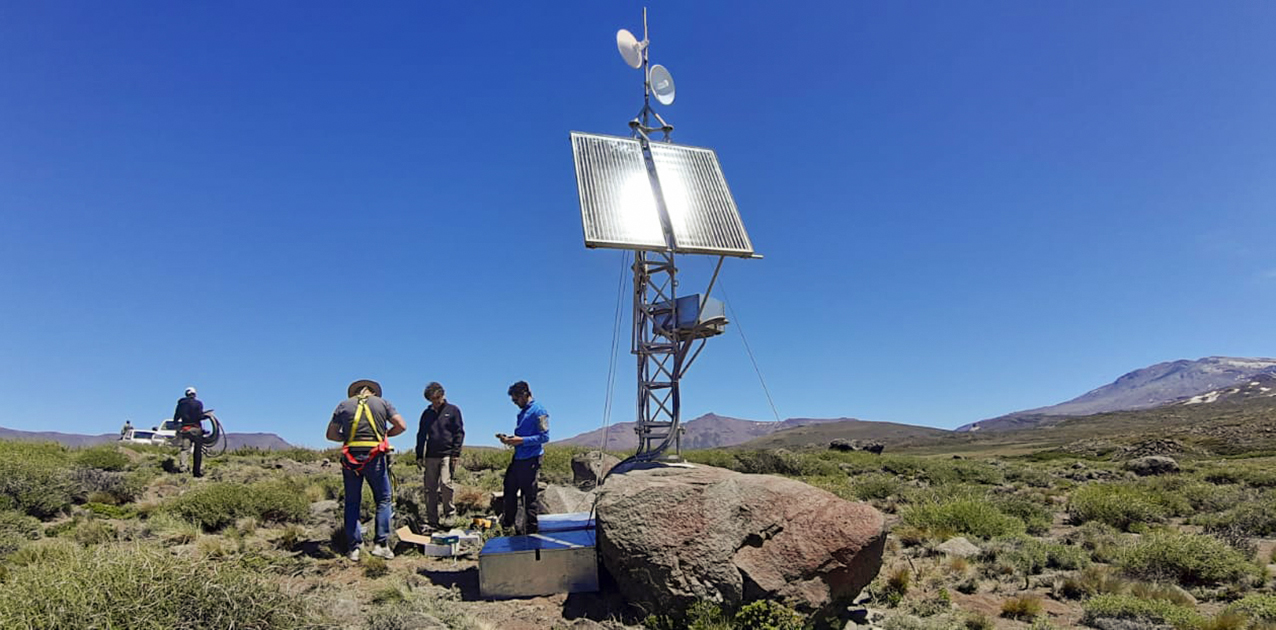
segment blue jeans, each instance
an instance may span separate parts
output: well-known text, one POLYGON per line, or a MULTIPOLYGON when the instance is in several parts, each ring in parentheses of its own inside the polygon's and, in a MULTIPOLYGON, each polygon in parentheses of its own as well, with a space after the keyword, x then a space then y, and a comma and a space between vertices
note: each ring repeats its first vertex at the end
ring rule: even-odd
POLYGON ((363 541, 359 520, 361 508, 362 489, 363 481, 366 479, 376 502, 375 533, 374 543, 379 544, 387 544, 393 512, 391 486, 387 462, 388 456, 382 455, 365 465, 360 473, 343 468, 343 476, 345 497, 344 502, 344 525, 350 550, 359 547, 363 541))

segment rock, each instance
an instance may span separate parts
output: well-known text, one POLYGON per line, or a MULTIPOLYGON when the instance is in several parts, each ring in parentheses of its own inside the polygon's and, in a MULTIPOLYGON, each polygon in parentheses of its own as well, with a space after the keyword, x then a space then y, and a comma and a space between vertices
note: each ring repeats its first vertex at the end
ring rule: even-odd
POLYGON ((325 500, 311 503, 310 508, 310 513, 313 515, 320 515, 331 512, 335 512, 341 509, 341 502, 334 500, 325 500))
POLYGON ((944 542, 936 547, 936 550, 947 555, 965 558, 971 557, 980 554, 980 549, 964 537, 956 537, 944 542))
POLYGON ((579 488, 586 490, 596 487, 613 467, 620 463, 621 459, 600 451, 576 454, 572 459, 571 466, 573 477, 573 484, 579 488))
POLYGON ((595 495, 594 491, 586 492, 571 486, 550 485, 538 494, 539 514, 553 514, 591 511, 593 506, 595 495))
POLYGON ((1100 618, 1090 622, 1092 626, 1101 630, 1172 630, 1174 626, 1157 624, 1148 621, 1127 619, 1107 618, 1100 618))
POLYGON ((448 630, 449 626, 435 617, 425 613, 414 613, 404 618, 396 619, 396 623, 394 627, 404 630, 448 630))
POLYGON ((1179 466, 1177 462, 1172 458, 1164 456, 1145 456, 1130 461, 1125 464, 1125 469, 1131 471, 1140 476, 1145 476, 1165 474, 1178 472, 1179 466))
POLYGON ((829 449, 847 452, 861 451, 876 454, 881 454, 884 449, 884 444, 877 441, 867 441, 840 439, 835 439, 829 443, 829 449))
POLYGON ((571 623, 561 627, 572 630, 605 630, 606 627, 600 623, 586 618, 578 618, 571 623))
POLYGON ((601 490, 596 510, 599 549, 605 566, 627 600, 647 610, 682 611, 703 599, 730 607, 758 599, 774 599, 804 613, 824 613, 848 604, 879 572, 886 538, 883 515, 865 503, 853 503, 803 483, 777 476, 745 474, 708 466, 666 466, 649 463, 611 476, 601 490))

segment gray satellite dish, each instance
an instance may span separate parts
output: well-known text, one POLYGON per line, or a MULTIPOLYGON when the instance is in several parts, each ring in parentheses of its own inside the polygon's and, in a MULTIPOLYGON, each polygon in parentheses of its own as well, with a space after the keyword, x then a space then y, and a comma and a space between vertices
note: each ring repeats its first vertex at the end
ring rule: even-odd
POLYGON ((673 78, 667 69, 663 65, 657 64, 650 68, 649 81, 652 91, 657 101, 663 105, 671 105, 675 99, 675 86, 673 78))
POLYGON ((642 52, 643 44, 637 40, 633 34, 625 29, 620 29, 616 36, 617 46, 621 55, 629 66, 636 69, 642 67, 642 52))

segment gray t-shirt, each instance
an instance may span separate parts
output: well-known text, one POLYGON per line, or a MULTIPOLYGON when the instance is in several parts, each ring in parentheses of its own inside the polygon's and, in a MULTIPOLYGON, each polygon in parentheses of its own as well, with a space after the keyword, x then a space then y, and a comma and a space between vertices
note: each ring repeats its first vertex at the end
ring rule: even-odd
MULTIPOLYGON (((377 436, 385 437, 387 431, 389 418, 395 416, 398 412, 390 402, 375 396, 369 396, 367 400, 367 406, 372 415, 376 425, 375 431, 365 415, 358 425, 353 441, 378 441, 377 436)), ((334 411, 331 422, 339 424, 344 443, 355 418, 358 406, 358 397, 351 397, 341 402, 334 411)), ((370 447, 351 447, 351 451, 357 454, 369 451, 370 447)))

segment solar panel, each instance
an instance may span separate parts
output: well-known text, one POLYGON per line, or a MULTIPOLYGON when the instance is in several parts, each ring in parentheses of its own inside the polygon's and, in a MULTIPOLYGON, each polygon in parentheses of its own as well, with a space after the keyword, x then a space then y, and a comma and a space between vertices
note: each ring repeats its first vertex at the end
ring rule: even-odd
MULTIPOLYGON (((647 250, 664 250, 666 244, 641 145, 636 139, 571 132, 586 246, 647 250)), ((650 143, 652 159, 669 216, 676 252, 752 257, 753 249, 714 152, 708 149, 663 143, 650 143)))

